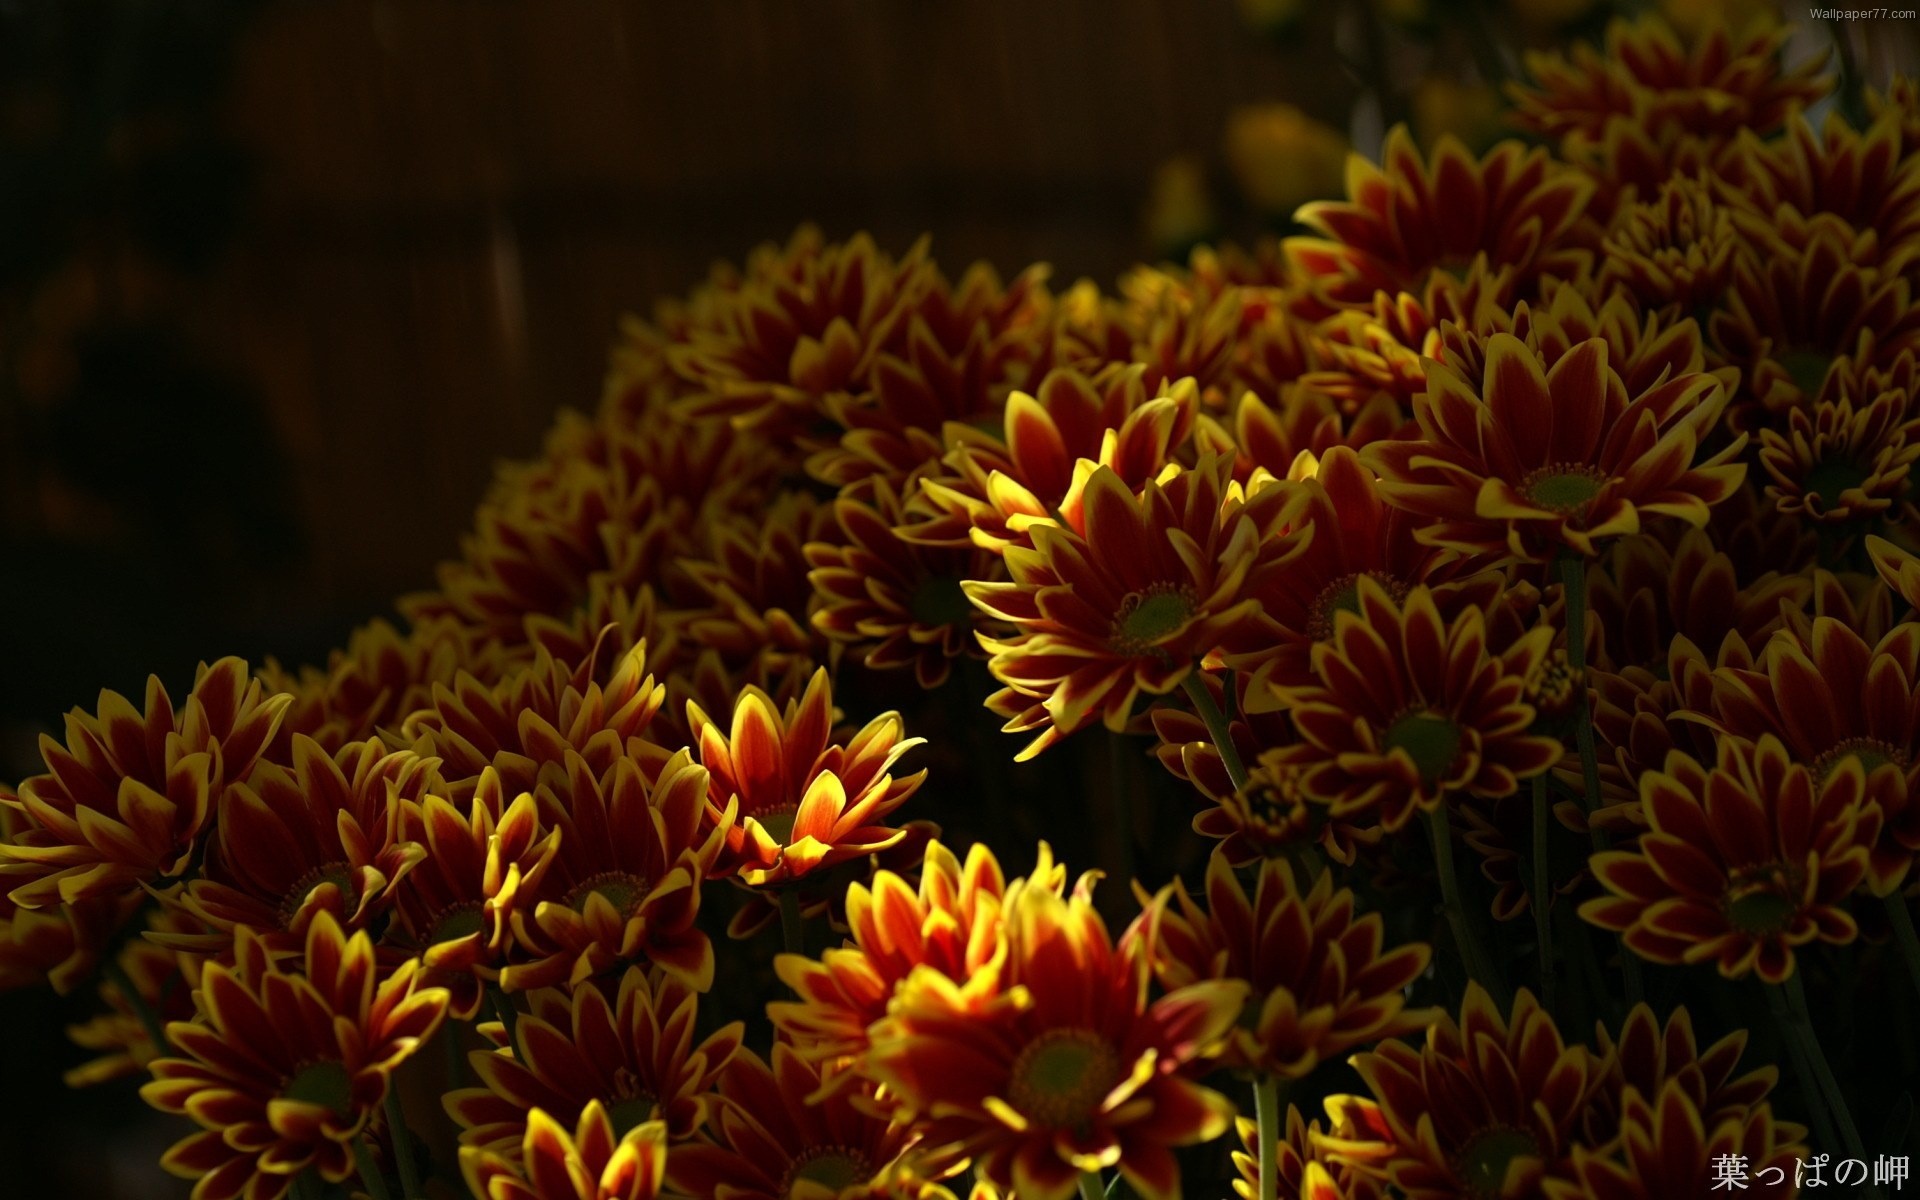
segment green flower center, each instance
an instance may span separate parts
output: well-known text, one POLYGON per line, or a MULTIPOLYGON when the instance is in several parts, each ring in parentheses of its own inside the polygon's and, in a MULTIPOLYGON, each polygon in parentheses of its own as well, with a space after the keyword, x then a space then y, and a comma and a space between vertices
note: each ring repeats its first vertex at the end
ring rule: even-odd
POLYGON ((484 906, 479 902, 469 902, 449 907, 432 925, 427 944, 432 945, 455 940, 482 933, 485 929, 484 906))
MULTIPOLYGON (((1316 642, 1332 639, 1339 612, 1359 613, 1359 584, 1363 573, 1351 573, 1335 580, 1324 586, 1311 605, 1306 633, 1316 642)), ((1406 585, 1385 572, 1371 571, 1363 574, 1381 585, 1396 604, 1403 601, 1409 589, 1406 585)))
POLYGON ((1111 643, 1120 653, 1136 654, 1150 649, 1160 640, 1176 632, 1192 619, 1197 609, 1197 603, 1190 589, 1169 584, 1157 584, 1142 592, 1129 593, 1124 599, 1112 625, 1111 643))
POLYGON ((798 808, 790 805, 762 812, 753 813, 753 817, 776 843, 784 845, 791 841, 798 808))
POLYGON ((1870 775, 1881 766, 1894 765, 1904 770, 1908 762, 1905 753, 1888 743, 1876 738, 1863 737, 1843 740, 1817 758, 1812 766, 1815 775, 1823 781, 1849 756, 1859 762, 1865 775, 1870 775))
POLYGON ((340 893, 343 909, 349 913, 356 907, 358 898, 355 875, 350 864, 342 861, 323 865, 307 873, 289 890, 280 907, 278 914, 282 928, 291 928, 297 915, 305 906, 314 890, 324 884, 332 883, 340 893))
POLYGON ((1809 396, 1817 395, 1821 389, 1833 361, 1832 356, 1821 352, 1806 350, 1797 350, 1784 353, 1777 360, 1797 389, 1809 396))
POLYGON ((623 917, 629 917, 636 911, 648 892, 647 882, 642 878, 627 872, 609 871, 591 876, 579 883, 566 897, 566 904, 577 912, 584 913, 590 898, 596 894, 602 896, 623 917))
POLYGON ((1522 481, 1520 492, 1534 505, 1559 513, 1568 514, 1579 512, 1592 502, 1606 484, 1608 478, 1596 469, 1580 464, 1560 464, 1539 469, 1528 474, 1522 481))
POLYGON ((834 1194, 867 1181, 872 1177, 873 1169, 865 1155, 849 1147, 838 1145, 811 1147, 794 1161, 780 1187, 780 1195, 788 1200, 801 1200, 805 1197, 819 1195, 822 1190, 834 1194))
POLYGON ((1800 891, 1792 874, 1776 863, 1750 869, 1733 877, 1725 903, 1725 913, 1730 925, 1748 936, 1765 937, 1784 933, 1800 908, 1798 897, 1800 891))
POLYGON ((638 1077, 630 1068, 622 1067, 613 1072, 616 1096, 607 1108, 607 1114, 617 1138, 642 1124, 657 1117, 659 1111, 657 1098, 642 1086, 638 1077))
POLYGON ((1384 744, 1387 750, 1399 749, 1405 751, 1418 769, 1422 783, 1430 787, 1444 778, 1458 756, 1463 734, 1458 724, 1448 718, 1427 712, 1411 712, 1399 718, 1385 731, 1384 744))
POLYGON ((1499 1196, 1509 1167, 1516 1159, 1524 1157, 1541 1158, 1540 1146, 1530 1134, 1508 1127, 1495 1127, 1480 1134, 1470 1143, 1460 1157, 1458 1169, 1474 1194, 1487 1200, 1499 1196))
POLYGON ((1042 1127, 1073 1128, 1085 1125, 1123 1076, 1118 1054, 1107 1040, 1087 1029, 1067 1028, 1047 1031, 1026 1045, 1013 1064, 1008 1097, 1014 1108, 1042 1127))
POLYGON ((342 1063, 335 1061, 323 1061, 301 1068, 285 1084, 282 1094, 284 1099, 323 1107, 342 1117, 348 1116, 352 1108, 352 1079, 342 1063))
POLYGON ((1828 459, 1815 463, 1806 473, 1802 482, 1804 492, 1809 495, 1818 495, 1829 509, 1836 507, 1845 491, 1861 487, 1868 481, 1869 473, 1865 468, 1850 459, 1828 459))
POLYGON ((925 626, 938 627, 965 623, 970 617, 974 608, 962 588, 960 578, 949 576, 933 576, 922 581, 916 588, 909 602, 909 611, 915 623, 925 626))

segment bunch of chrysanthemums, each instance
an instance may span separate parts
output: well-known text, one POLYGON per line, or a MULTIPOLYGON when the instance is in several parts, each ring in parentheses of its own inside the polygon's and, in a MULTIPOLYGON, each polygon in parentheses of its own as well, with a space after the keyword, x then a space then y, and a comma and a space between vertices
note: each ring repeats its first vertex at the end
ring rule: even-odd
POLYGON ((1300 210, 1301 237, 1130 274, 1115 294, 975 266, 953 280, 926 255, 800 233, 624 330, 597 415, 563 417, 539 457, 501 469, 458 559, 318 669, 206 665, 187 694, 104 695, 42 742, 45 771, 0 794, 0 981, 98 992, 75 1085, 129 1076, 183 1131, 161 1164, 206 1200, 292 1197, 805 1200, 1219 1196, 1702 1199, 1718 1188, 1781 1195, 1910 1153, 1920 960, 1908 902, 1920 840, 1920 497, 1920 91, 1903 83, 1838 117, 1821 64, 1789 65, 1775 26, 1681 38, 1649 20, 1614 26, 1603 49, 1536 55, 1514 97, 1519 139, 1480 155, 1389 134, 1380 164, 1353 159, 1345 197, 1300 210), (1077 876, 1059 858, 1084 842, 1112 860, 1077 876))

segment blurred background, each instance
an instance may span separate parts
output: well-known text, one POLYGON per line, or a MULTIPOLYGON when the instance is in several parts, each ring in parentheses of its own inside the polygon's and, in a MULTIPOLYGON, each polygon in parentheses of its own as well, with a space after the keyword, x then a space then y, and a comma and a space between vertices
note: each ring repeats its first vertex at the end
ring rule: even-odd
MULTIPOLYGON (((0 779, 33 773, 35 736, 104 687, 137 693, 149 671, 183 687, 196 661, 227 653, 313 662, 450 554, 497 459, 531 453, 560 406, 592 407, 618 317, 690 288, 711 265, 812 220, 837 239, 863 228, 896 253, 925 231, 949 272, 984 258, 1009 275, 1033 260, 1052 263, 1056 285, 1085 275, 1109 284, 1133 261, 1181 254, 1195 241, 1281 230, 1298 202, 1338 192, 1348 145, 1371 154, 1388 124, 1405 119, 1424 143, 1448 131, 1481 146, 1501 136, 1499 83, 1522 70, 1522 51, 1597 36, 1624 7, 1597 0, 711 0, 390 0, 0 0, 0 721, 0 779)), ((141 1114, 131 1085, 67 1093, 57 1077, 79 1057, 56 1033, 75 1013, 37 991, 0 997, 0 1192, 10 1197, 184 1196, 150 1165, 178 1132, 141 1114)), ((1912 22, 1846 26, 1847 67, 1872 82, 1915 60, 1912 22)), ((1765 3, 1668 0, 1677 25, 1751 18, 1765 3)), ((1824 54, 1835 31, 1804 24, 1789 55, 1824 54)))

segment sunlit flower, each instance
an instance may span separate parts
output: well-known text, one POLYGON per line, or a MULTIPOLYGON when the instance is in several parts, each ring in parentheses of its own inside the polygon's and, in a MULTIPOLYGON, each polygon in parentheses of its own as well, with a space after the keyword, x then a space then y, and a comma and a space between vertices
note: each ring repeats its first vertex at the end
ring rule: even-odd
MULTIPOLYGON (((1326 1161, 1315 1143, 1324 1133, 1318 1121, 1308 1124, 1297 1106, 1287 1104, 1285 1126, 1270 1158, 1277 1178, 1277 1195, 1288 1200, 1379 1200, 1384 1194, 1379 1182, 1345 1164, 1326 1161)), ((1244 1117, 1236 1120, 1236 1131, 1244 1148, 1231 1154, 1238 1175, 1232 1187, 1241 1200, 1255 1200, 1260 1190, 1262 1162, 1257 1123, 1244 1117)))
POLYGON ((196 997, 202 1018, 169 1024, 166 1035, 179 1056, 156 1060, 141 1096, 162 1111, 190 1116, 202 1129, 172 1146, 160 1162, 170 1173, 195 1182, 194 1200, 280 1200, 303 1171, 339 1183, 354 1171, 350 1143, 375 1119, 397 1067, 437 1030, 445 1014, 447 995, 443 989, 419 986, 417 963, 404 963, 386 979, 376 979, 374 948, 364 930, 349 937, 323 912, 308 927, 304 957, 291 972, 276 964, 262 940, 244 928, 238 933, 234 965, 208 964, 196 997))
MULTIPOLYGON (((1004 639, 982 636, 994 676, 1040 712, 1009 723, 1009 732, 1043 725, 1043 732, 1016 757, 1023 760, 1097 719, 1116 731, 1123 727, 1140 695, 1165 695, 1244 624, 1258 619, 1258 601, 1243 594, 1248 574, 1298 552, 1304 537, 1262 538, 1262 522, 1226 493, 1227 459, 1216 459, 1134 493, 1110 467, 1095 467, 1086 483, 1083 513, 1075 524, 1033 527, 1034 548, 1010 547, 1006 552, 1010 583, 967 581, 964 591, 986 613, 1014 624, 1016 635, 1004 639)), ((1264 506, 1284 501, 1270 490, 1264 506)))
POLYGON ((1602 1075, 1604 1065, 1582 1045, 1568 1043, 1529 991, 1520 991, 1508 1020, 1476 982, 1470 984, 1457 1023, 1448 1015, 1428 1027, 1423 1046, 1392 1040, 1352 1060, 1374 1099, 1338 1095, 1327 1100, 1328 1114, 1349 1131, 1320 1139, 1328 1159, 1378 1177, 1411 1200, 1453 1200, 1465 1196, 1507 1200, 1537 1194, 1546 1181, 1568 1178, 1579 1119, 1602 1075))
POLYGON ((1332 873, 1323 870, 1305 895, 1299 890, 1292 867, 1282 858, 1262 861, 1251 898, 1225 855, 1214 855, 1207 866, 1204 910, 1178 884, 1152 913, 1150 933, 1154 974, 1170 991, 1209 978, 1243 981, 1250 986, 1247 1013, 1230 1033, 1222 1063, 1286 1079, 1302 1078, 1321 1063, 1353 1048, 1424 1026, 1435 1014, 1406 1007, 1404 989, 1425 970, 1431 951, 1418 943, 1384 951, 1384 927, 1378 914, 1358 916, 1353 892, 1334 889, 1332 873))
POLYGON ((1849 943, 1858 933, 1845 901, 1868 874, 1868 850, 1880 831, 1880 811, 1865 803, 1865 775, 1858 760, 1846 756, 1822 776, 1791 760, 1780 740, 1768 734, 1755 743, 1729 736, 1720 738, 1718 760, 1710 770, 1679 752, 1669 756, 1665 771, 1649 771, 1639 780, 1647 828, 1633 849, 1595 854, 1591 869, 1609 894, 1585 902, 1579 912, 1588 922, 1622 933, 1626 948, 1653 962, 1714 963, 1728 979, 1753 974, 1778 984, 1794 972, 1795 948, 1816 941, 1849 943))
POLYGON ((1538 353, 1510 334, 1495 334, 1485 342, 1485 383, 1475 388, 1452 364, 1430 363, 1427 390, 1415 401, 1419 438, 1376 443, 1363 450, 1363 459, 1379 473, 1387 500, 1429 520, 1418 536, 1430 543, 1474 553, 1509 552, 1527 561, 1543 561, 1564 550, 1591 558, 1602 540, 1639 531, 1643 513, 1678 517, 1695 525, 1705 524, 1710 506, 1731 495, 1746 474, 1737 459, 1743 439, 1696 462, 1728 398, 1717 377, 1700 373, 1671 376, 1633 395, 1610 363, 1607 343, 1597 338, 1581 343, 1545 370, 1538 353))
POLYGON ((912 1176, 920 1174, 909 1158, 917 1141, 915 1129, 874 1114, 857 1091, 827 1084, 821 1067, 808 1063, 793 1046, 781 1040, 773 1046, 771 1066, 750 1050, 740 1050, 720 1079, 718 1107, 705 1138, 675 1150, 669 1169, 674 1187, 687 1194, 725 1200, 887 1200, 896 1194, 896 1173, 905 1167, 912 1176))
POLYGON ((186 703, 177 711, 157 677, 148 679, 144 713, 115 692, 102 691, 96 715, 76 708, 67 715, 64 744, 43 734, 38 748, 49 771, 23 781, 6 803, 20 816, 12 837, 0 843, 0 880, 10 887, 10 902, 26 910, 132 893, 141 885, 180 875, 188 866, 224 783, 244 776, 273 737, 292 697, 268 694, 239 658, 201 665, 186 703))
POLYGON ((1045 888, 1025 888, 1010 896, 1003 923, 1005 963, 1000 990, 982 994, 931 970, 911 975, 876 1028, 862 1070, 880 1082, 902 1116, 923 1128, 928 1145, 952 1145, 973 1158, 985 1178, 1027 1200, 1065 1200, 1083 1172, 1114 1168, 1144 1200, 1171 1200, 1181 1189, 1173 1148, 1211 1140, 1228 1130, 1233 1105, 1189 1079, 1195 1063, 1216 1047, 1241 1010, 1246 985, 1219 981, 1191 984, 1148 1004, 1143 984, 1146 967, 1137 938, 1115 946, 1090 900, 1091 876, 1065 898, 1045 888))
POLYGON ((620 978, 613 996, 594 983, 582 984, 570 993, 544 988, 527 996, 528 1011, 517 1018, 508 1047, 472 1053, 470 1060, 484 1086, 455 1090, 444 1097, 445 1108, 463 1130, 462 1141, 477 1145, 519 1144, 533 1110, 542 1111, 560 1122, 576 1122, 593 1102, 601 1104, 617 1138, 645 1122, 663 1121, 669 1141, 689 1139, 707 1120, 712 1086, 738 1049, 744 1026, 734 1021, 696 1042, 697 997, 684 984, 665 976, 650 982, 647 971, 635 965, 620 978))
POLYGON ((463 1179, 478 1200, 654 1200, 662 1194, 668 1162, 664 1128, 659 1122, 639 1125, 619 1135, 601 1105, 594 1101, 581 1114, 573 1134, 545 1112, 534 1110, 519 1146, 507 1151, 475 1146, 462 1147, 459 1156, 463 1179))
POLYGON ((1496 798, 1513 793, 1524 779, 1548 770, 1563 754, 1559 741, 1532 732, 1536 712, 1527 699, 1529 681, 1548 651, 1553 630, 1538 626, 1503 652, 1489 651, 1485 616, 1475 608, 1443 622, 1429 589, 1416 587, 1397 602, 1377 580, 1363 576, 1357 581, 1355 609, 1336 614, 1332 638, 1313 647, 1311 680, 1275 688, 1302 740, 1274 752, 1274 764, 1299 768, 1298 785, 1307 798, 1330 807, 1334 819, 1374 816, 1387 831, 1398 830, 1419 811, 1434 809, 1455 791, 1496 798))

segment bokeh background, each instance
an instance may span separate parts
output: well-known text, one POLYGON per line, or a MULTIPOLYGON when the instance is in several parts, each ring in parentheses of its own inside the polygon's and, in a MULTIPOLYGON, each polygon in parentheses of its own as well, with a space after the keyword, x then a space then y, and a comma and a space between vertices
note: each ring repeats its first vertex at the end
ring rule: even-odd
MULTIPOLYGON (((864 228, 895 253, 926 232, 944 265, 1052 263, 1056 284, 1087 276, 1109 284, 1133 261, 1179 253, 1196 239, 1279 231, 1297 202, 1337 189, 1348 144, 1371 153, 1388 123, 1406 119, 1423 143, 1449 132, 1482 146, 1501 134, 1498 83, 1523 69, 1524 50, 1597 35, 1625 6, 1590 0, 673 0, 0 0, 0 779, 34 771, 34 738, 103 687, 137 692, 149 672, 182 687, 196 662, 225 653, 314 661, 450 554, 497 459, 531 452, 557 409, 597 401, 605 352, 621 315, 688 289, 711 265, 812 220, 835 239, 864 228)), ((0 998, 0 1195, 23 1198, 184 1196, 151 1166, 177 1131, 143 1112, 131 1085, 67 1093, 57 1077, 80 1057, 59 1035, 72 1007, 37 991, 0 998)), ((1920 23, 1808 24, 1804 6, 1789 54, 1815 57, 1840 43, 1846 67, 1872 83, 1914 63, 1920 23)), ((1677 24, 1752 17, 1764 1, 1668 0, 1677 24)))

